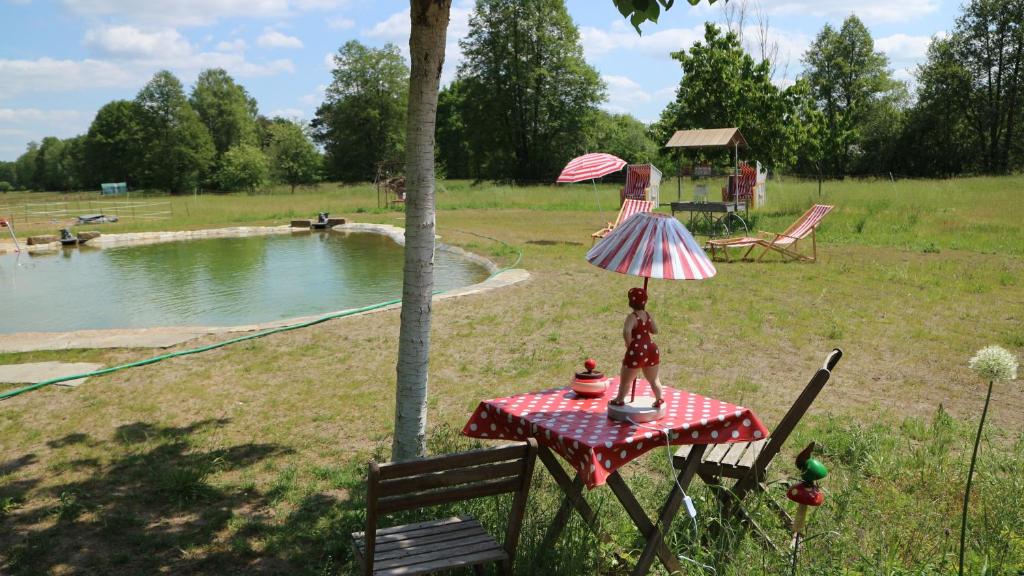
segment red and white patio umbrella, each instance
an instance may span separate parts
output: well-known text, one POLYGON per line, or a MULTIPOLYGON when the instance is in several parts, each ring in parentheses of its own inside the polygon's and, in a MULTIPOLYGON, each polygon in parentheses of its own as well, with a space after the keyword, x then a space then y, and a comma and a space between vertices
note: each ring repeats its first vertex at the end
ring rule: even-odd
POLYGON ((628 163, 613 155, 605 153, 591 153, 572 159, 565 167, 555 182, 560 183, 572 183, 599 178, 620 170, 628 163))
POLYGON ((587 253, 586 259, 595 266, 619 273, 643 277, 645 289, 649 278, 680 280, 701 280, 713 277, 717 272, 712 262, 684 225, 675 218, 666 214, 643 212, 634 215, 618 226, 587 253))
MULTIPOLYGON (((681 280, 701 280, 713 277, 717 272, 712 262, 684 225, 672 216, 658 213, 642 212, 629 217, 589 251, 586 256, 588 262, 604 269, 624 274, 643 277, 645 290, 650 278, 681 280)), ((635 397, 636 380, 634 379, 631 400, 635 397)))
POLYGON ((575 158, 568 163, 558 177, 555 183, 573 183, 591 179, 594 189, 596 202, 600 211, 595 180, 596 179, 623 169, 628 162, 611 154, 603 153, 591 153, 575 158))

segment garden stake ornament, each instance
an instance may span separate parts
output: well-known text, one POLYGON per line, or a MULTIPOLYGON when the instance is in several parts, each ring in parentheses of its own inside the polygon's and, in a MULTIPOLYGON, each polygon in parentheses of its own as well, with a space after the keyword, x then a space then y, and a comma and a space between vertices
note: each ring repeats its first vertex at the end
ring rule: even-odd
POLYGON ((818 507, 824 502, 824 493, 815 483, 828 475, 827 467, 819 460, 812 457, 816 444, 812 442, 796 457, 796 464, 801 473, 801 481, 790 486, 786 494, 787 498, 798 504, 797 512, 793 522, 793 538, 791 544, 793 549, 792 574, 796 574, 797 561, 800 543, 806 522, 807 506, 818 507))

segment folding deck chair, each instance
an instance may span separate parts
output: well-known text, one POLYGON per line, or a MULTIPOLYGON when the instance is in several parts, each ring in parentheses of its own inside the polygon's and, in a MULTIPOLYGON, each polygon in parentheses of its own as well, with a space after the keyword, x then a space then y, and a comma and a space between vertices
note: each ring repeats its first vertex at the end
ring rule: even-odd
POLYGON ((707 241, 707 247, 712 251, 712 259, 716 256, 716 249, 722 249, 728 261, 728 248, 748 248, 741 258, 745 259, 755 247, 761 246, 765 249, 757 259, 759 262, 770 250, 775 251, 791 259, 803 261, 816 261, 816 243, 815 230, 823 218, 834 208, 830 205, 817 204, 812 207, 782 233, 762 232, 763 236, 757 237, 742 237, 712 240, 707 241), (796 250, 797 243, 808 236, 811 236, 812 252, 810 256, 801 253, 796 250))
MULTIPOLYGON (((800 395, 768 438, 755 441, 713 445, 703 452, 697 474, 707 485, 721 488, 717 494, 726 509, 736 513, 763 536, 763 531, 738 505, 748 492, 766 490, 765 481, 769 465, 829 379, 832 371, 842 356, 842 351, 836 347, 827 357, 823 365, 813 376, 800 395), (732 486, 724 486, 722 481, 725 477, 736 481, 732 486)), ((682 446, 676 453, 672 461, 676 469, 684 469, 689 459, 692 446, 682 446)))
POLYGON ((626 199, 623 204, 614 223, 610 222, 606 227, 592 234, 592 243, 599 239, 603 238, 618 226, 625 222, 630 217, 641 212, 650 212, 654 206, 654 202, 646 200, 626 199))

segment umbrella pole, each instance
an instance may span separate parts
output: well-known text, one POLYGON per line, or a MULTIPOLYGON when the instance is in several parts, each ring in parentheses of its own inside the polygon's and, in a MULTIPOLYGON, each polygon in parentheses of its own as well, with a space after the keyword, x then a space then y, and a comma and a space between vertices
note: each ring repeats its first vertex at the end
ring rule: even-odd
MULTIPOLYGON (((635 390, 638 378, 639 377, 635 377, 632 383, 630 402, 632 402, 635 398, 635 390)), ((647 290, 649 277, 644 277, 644 285, 643 287, 645 291, 647 290)))
POLYGON ((598 211, 602 211, 601 210, 599 202, 598 191, 597 191, 595 179, 592 179, 592 183, 594 191, 595 197, 595 202, 597 206, 598 211))

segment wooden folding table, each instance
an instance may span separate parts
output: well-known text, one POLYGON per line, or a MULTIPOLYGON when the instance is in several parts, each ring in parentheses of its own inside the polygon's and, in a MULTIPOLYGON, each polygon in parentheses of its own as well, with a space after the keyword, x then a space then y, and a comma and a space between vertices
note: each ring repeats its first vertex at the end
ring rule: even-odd
MULTIPOLYGON (((640 425, 607 419, 607 402, 614 397, 619 382, 617 377, 610 379, 604 397, 582 398, 566 387, 481 401, 462 431, 464 435, 486 439, 513 440, 538 439, 540 459, 566 496, 548 530, 546 540, 549 544, 559 537, 573 509, 577 511, 589 526, 597 528, 597 515, 583 497, 582 489, 608 485, 647 542, 632 575, 647 574, 656 556, 670 572, 680 571, 679 561, 664 543, 664 533, 678 513, 689 485, 701 460, 700 456, 709 444, 755 441, 768 435, 767 430, 751 409, 665 386, 666 415, 662 420, 640 425), (691 456, 677 477, 655 520, 647 515, 617 470, 625 464, 651 450, 665 447, 666 441, 673 445, 693 445, 691 456), (577 473, 572 480, 555 456, 560 455, 577 473)), ((649 393, 648 383, 640 379, 637 393, 649 393)))

